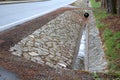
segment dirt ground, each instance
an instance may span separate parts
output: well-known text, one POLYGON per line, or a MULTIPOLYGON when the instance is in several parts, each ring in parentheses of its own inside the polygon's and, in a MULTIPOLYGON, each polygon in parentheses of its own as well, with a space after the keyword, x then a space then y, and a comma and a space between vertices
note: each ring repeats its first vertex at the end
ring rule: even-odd
POLYGON ((107 27, 111 29, 113 32, 117 32, 120 31, 120 17, 118 16, 108 16, 107 18, 102 21, 107 24, 108 24, 107 27))

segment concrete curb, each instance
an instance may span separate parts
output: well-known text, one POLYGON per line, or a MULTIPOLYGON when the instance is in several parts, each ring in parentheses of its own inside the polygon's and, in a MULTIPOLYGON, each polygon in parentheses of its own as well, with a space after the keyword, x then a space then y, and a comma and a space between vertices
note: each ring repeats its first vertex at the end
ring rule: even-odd
POLYGON ((0 5, 11 4, 15 4, 24 3, 37 2, 50 1, 48 0, 28 0, 30 1, 27 0, 25 1, 0 1, 0 5))

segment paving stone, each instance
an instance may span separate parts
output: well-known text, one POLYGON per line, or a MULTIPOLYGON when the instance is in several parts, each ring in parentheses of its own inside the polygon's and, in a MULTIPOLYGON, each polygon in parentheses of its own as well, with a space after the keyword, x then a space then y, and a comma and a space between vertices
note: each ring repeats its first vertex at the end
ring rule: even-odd
POLYGON ((44 51, 40 49, 38 49, 38 54, 40 55, 44 55, 44 56, 49 54, 49 52, 44 51))
POLYGON ((23 57, 29 60, 31 57, 28 53, 23 53, 23 57))
POLYGON ((29 52, 28 54, 32 56, 38 56, 39 54, 35 52, 29 52))

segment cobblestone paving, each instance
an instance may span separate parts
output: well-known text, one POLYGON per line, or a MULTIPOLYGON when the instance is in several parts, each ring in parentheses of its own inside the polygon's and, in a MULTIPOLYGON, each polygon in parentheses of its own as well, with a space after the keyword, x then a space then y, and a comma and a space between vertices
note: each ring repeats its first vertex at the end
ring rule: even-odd
POLYGON ((79 34, 81 29, 82 23, 82 18, 80 18, 80 12, 78 11, 67 11, 59 16, 55 19, 51 21, 41 28, 37 30, 33 33, 27 37, 23 39, 14 46, 10 48, 11 53, 15 55, 20 56, 33 61, 41 64, 45 64, 51 67, 57 68, 57 67, 61 68, 65 67, 63 68, 69 67, 72 63, 73 56, 76 48, 76 46, 78 39, 79 34))

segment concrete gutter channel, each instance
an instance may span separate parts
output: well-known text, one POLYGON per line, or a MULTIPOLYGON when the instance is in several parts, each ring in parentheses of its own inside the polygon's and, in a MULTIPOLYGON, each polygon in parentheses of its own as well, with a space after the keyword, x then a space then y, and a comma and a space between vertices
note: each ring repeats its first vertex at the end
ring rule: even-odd
POLYGON ((107 62, 105 58, 105 54, 102 47, 102 43, 99 35, 99 31, 97 27, 96 28, 96 24, 94 16, 92 11, 91 10, 87 12, 92 15, 90 15, 90 19, 89 22, 86 27, 86 51, 85 55, 86 53, 85 58, 85 70, 95 72, 107 72, 108 71, 107 68, 107 62))
POLYGON ((99 36, 99 32, 95 25, 95 19, 94 19, 92 11, 88 11, 91 15, 89 19, 90 19, 89 23, 83 25, 82 29, 81 30, 79 35, 79 39, 76 46, 77 46, 75 54, 73 59, 73 63, 72 68, 76 70, 80 70, 78 69, 94 72, 107 72, 107 61, 106 61, 104 52, 101 46, 102 46, 102 44, 99 36), (82 45, 81 42, 80 43, 81 39, 83 32, 85 32, 85 34, 84 34, 86 39, 85 40, 85 44, 82 44, 85 45, 84 54, 84 56, 80 57, 82 56, 78 56, 79 52, 78 50, 80 49, 79 43, 81 45, 82 45), (79 63, 75 63, 79 61, 76 61, 77 59, 77 58, 81 58, 81 61, 80 60, 79 63), (80 62, 82 62, 84 63, 79 64, 81 63, 80 62), (80 66, 80 67, 76 67, 78 66, 80 66), (82 66, 79 65, 84 65, 82 66))
POLYGON ((22 0, 20 1, 0 1, 0 5, 11 4, 16 4, 25 3, 38 2, 48 1, 50 0, 22 0))
MULTIPOLYGON (((109 71, 107 69, 107 62, 105 58, 105 54, 102 47, 102 43, 100 38, 98 29, 97 29, 95 20, 92 10, 85 10, 86 13, 86 11, 90 14, 87 24, 84 24, 84 28, 81 33, 85 31, 86 35, 85 33, 86 38, 85 36, 86 40, 85 38, 85 49, 84 53, 85 51, 84 55, 85 53, 83 60, 81 61, 84 61, 83 66, 84 70, 92 72, 105 72, 109 71)), ((88 1, 86 0, 84 0, 83 3, 88 3, 84 5, 87 5, 83 7, 83 8, 87 6, 87 7, 91 7, 91 4, 86 2, 88 1)), ((75 54, 74 58, 73 62, 76 62, 75 61, 77 57, 78 52, 78 48, 77 48, 76 52, 76 56, 75 54)), ((83 34, 80 34, 80 38, 77 45, 77 47, 80 47, 78 44, 81 42, 79 42, 81 39, 81 35, 83 34)), ((72 66, 73 68, 75 63, 73 63, 73 64, 72 66)), ((80 68, 76 69, 79 70, 79 69, 80 68)))
MULTIPOLYGON (((75 70, 84 69, 84 66, 78 67, 76 66, 79 66, 79 63, 75 63, 77 62, 77 59, 79 52, 81 41, 82 35, 85 29, 85 24, 82 24, 81 31, 80 29, 78 40, 76 44, 75 54, 73 58, 73 61, 71 66, 73 67, 71 68, 75 70)), ((83 65, 84 65, 84 64, 83 63, 83 65)))

